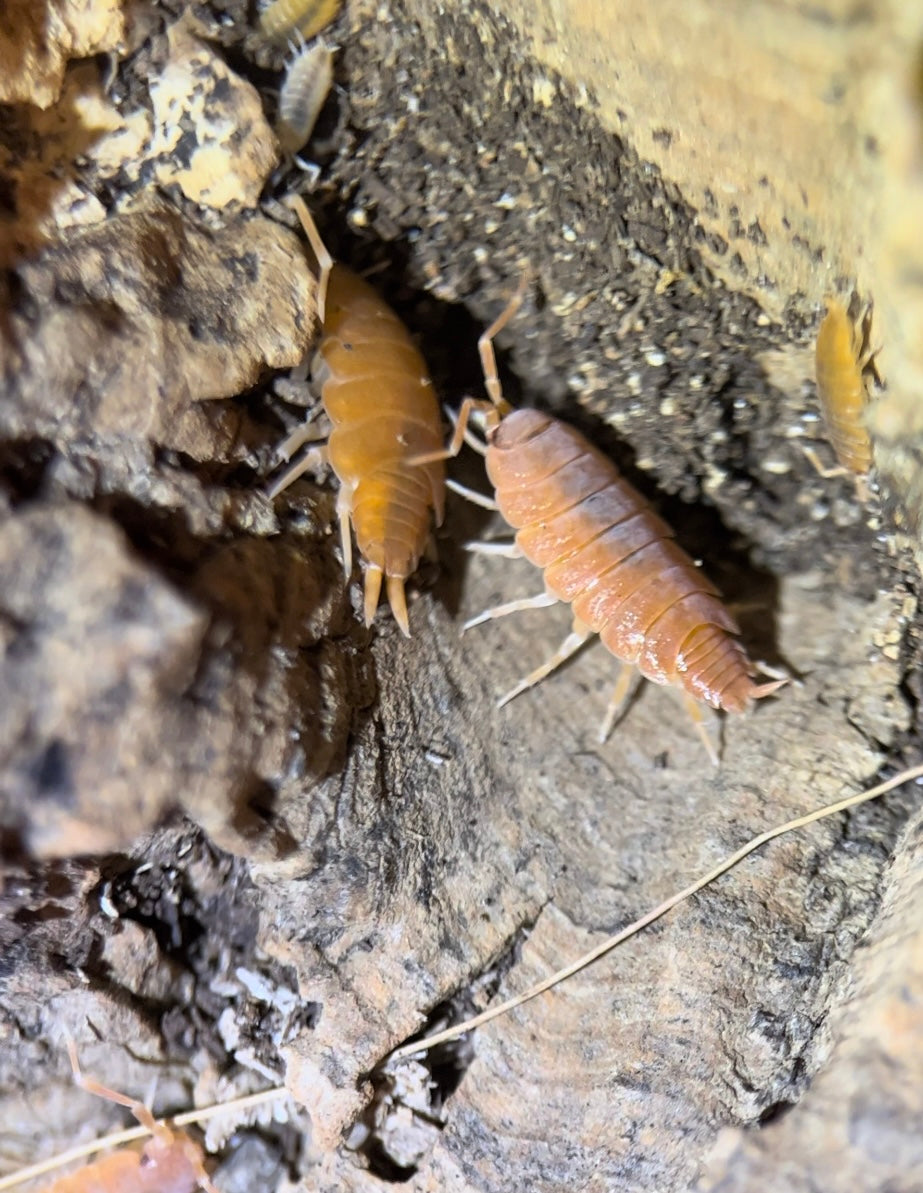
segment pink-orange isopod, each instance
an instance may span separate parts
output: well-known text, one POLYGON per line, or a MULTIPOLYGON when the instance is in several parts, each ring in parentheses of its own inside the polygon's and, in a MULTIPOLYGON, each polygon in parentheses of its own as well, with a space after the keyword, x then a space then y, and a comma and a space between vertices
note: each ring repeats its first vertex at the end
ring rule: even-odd
MULTIPOLYGON (((468 626, 512 612, 562 601, 571 605, 574 616, 572 631, 559 650, 504 697, 501 704, 533 685, 573 654, 594 632, 624 666, 602 728, 604 737, 631 689, 632 667, 653 682, 680 687, 713 761, 718 757, 702 726, 700 702, 735 714, 779 688, 785 679, 759 685, 753 678, 755 670, 738 638, 739 630, 712 583, 676 542, 672 531, 637 490, 623 478, 613 463, 573 427, 547 414, 531 409, 512 410, 501 394, 491 340, 519 306, 522 290, 479 341, 490 403, 467 402, 458 423, 462 428, 471 409, 481 409, 487 429, 486 465, 500 512, 516 532, 514 550, 544 571, 545 591, 536 597, 491 609, 468 622, 468 626)), ((448 452, 461 446, 458 429, 448 452)))
POLYGON ((193 1193, 200 1189, 208 1193, 218 1192, 205 1175, 202 1165, 202 1152, 187 1135, 170 1132, 166 1136, 161 1132, 147 1141, 141 1150, 122 1148, 103 1158, 59 1179, 45 1189, 42 1193, 193 1193))
POLYGON ((152 1133, 139 1149, 123 1147, 102 1158, 58 1179, 44 1189, 42 1193, 195 1193, 196 1189, 208 1193, 218 1193, 205 1171, 203 1150, 187 1135, 155 1120, 149 1109, 143 1104, 81 1075, 74 1047, 70 1043, 69 1050, 75 1080, 89 1092, 129 1108, 142 1126, 152 1133))

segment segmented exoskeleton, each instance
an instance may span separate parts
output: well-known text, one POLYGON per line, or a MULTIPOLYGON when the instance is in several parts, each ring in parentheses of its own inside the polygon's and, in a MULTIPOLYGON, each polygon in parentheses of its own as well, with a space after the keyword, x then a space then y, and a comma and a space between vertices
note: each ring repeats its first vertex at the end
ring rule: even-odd
POLYGON ((198 1189, 211 1193, 218 1193, 202 1168, 202 1152, 188 1136, 161 1127, 139 1151, 123 1148, 69 1175, 62 1177, 46 1188, 42 1193, 193 1193, 198 1189))
MULTIPOLYGON (((404 582, 416 569, 431 533, 431 510, 438 525, 443 518, 445 491, 444 465, 436 459, 425 465, 410 462, 421 455, 438 456, 443 433, 441 415, 425 362, 401 321, 366 282, 344 266, 335 264, 320 239, 307 208, 298 196, 292 199, 320 265, 317 306, 322 328, 311 374, 333 429, 323 453, 340 481, 338 503, 344 567, 348 576, 352 565, 350 521, 355 530, 359 553, 365 561, 364 606, 366 625, 374 618, 384 577, 389 602, 402 632, 410 636, 404 582)), ((283 490, 323 454, 318 449, 286 471, 267 491, 271 498, 283 490)), ((297 430, 280 448, 287 457, 314 436, 310 426, 297 430)))
POLYGON ((744 711, 751 702, 779 689, 784 679, 760 685, 753 680, 754 669, 737 637, 739 628, 721 601, 718 591, 675 541, 672 530, 620 474, 614 464, 574 428, 545 413, 529 409, 513 410, 502 396, 491 340, 519 308, 521 290, 479 343, 490 403, 467 401, 461 411, 455 436, 445 454, 454 454, 460 447, 468 414, 477 409, 483 414, 487 432, 486 468, 496 492, 496 506, 516 532, 512 554, 522 554, 544 572, 545 591, 537 596, 491 609, 468 622, 465 628, 522 609, 567 601, 575 613, 571 633, 552 658, 529 675, 500 701, 501 705, 540 680, 567 659, 595 632, 624 666, 600 734, 605 737, 630 692, 634 667, 646 680, 680 687, 714 762, 718 756, 703 728, 699 701, 735 714, 744 711))
POLYGON ((304 146, 310 137, 333 82, 333 53, 329 47, 320 42, 310 47, 301 46, 288 65, 279 95, 278 115, 274 130, 284 153, 295 154, 304 146))
POLYGON ((335 19, 343 0, 275 0, 260 14, 259 21, 260 32, 266 37, 275 40, 283 40, 298 32, 307 42, 335 19))
POLYGON ((874 363, 875 353, 870 349, 871 308, 867 309, 860 320, 854 323, 845 307, 837 300, 831 299, 826 302, 827 312, 818 332, 815 355, 817 390, 830 441, 841 468, 859 476, 866 476, 873 463, 871 439, 864 423, 864 414, 869 398, 865 377, 870 373, 877 378, 874 363))

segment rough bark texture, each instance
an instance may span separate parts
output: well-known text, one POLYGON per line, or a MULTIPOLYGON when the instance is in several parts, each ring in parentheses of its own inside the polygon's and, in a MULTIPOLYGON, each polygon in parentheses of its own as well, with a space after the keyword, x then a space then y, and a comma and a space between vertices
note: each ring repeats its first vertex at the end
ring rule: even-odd
MULTIPOLYGON (((157 1074, 157 1109, 178 1110, 284 1081, 293 1103, 209 1125, 218 1189, 457 1190, 919 1189, 921 824, 917 788, 779 842, 601 964, 424 1065, 377 1068, 390 1049, 423 1029, 525 988, 633 918, 754 834, 918 757, 919 578, 899 536, 918 523, 918 426, 892 410, 916 366, 898 329, 877 434, 908 466, 890 473, 884 509, 860 506, 849 481, 818 478, 798 446, 818 433, 809 357, 824 280, 805 281, 812 252, 891 312, 906 299, 887 236, 863 257, 871 211, 831 186, 830 215, 793 230, 787 204, 830 134, 836 171, 869 155, 864 125, 775 119, 773 104, 859 73, 861 95, 877 95, 883 210, 912 201, 914 180, 894 162, 914 109, 887 105, 893 62, 914 62, 916 32, 885 24, 887 54, 859 68, 853 26, 769 3, 725 45, 723 5, 693 4, 695 38, 615 5, 354 3, 335 26, 337 83, 300 165, 279 161, 270 125, 283 53, 251 32, 243 2, 133 4, 112 63, 76 63, 0 123, 2 306, 0 310, 0 811, 6 874, 0 935, 0 1131, 9 1170, 111 1127, 114 1108, 72 1091, 63 1040, 70 1033, 88 1073, 139 1096, 157 1074), (500 530, 485 513, 451 497, 435 564, 419 569, 407 642, 384 613, 365 631, 356 581, 341 574, 331 478, 310 473, 270 504, 260 491, 276 442, 313 401, 295 375, 313 336, 314 283, 281 195, 303 188, 334 253, 371 276, 416 333, 448 405, 480 386, 475 339, 527 270, 528 302, 499 342, 509 395, 570 418, 623 466, 737 608, 751 654, 789 668, 799 681, 746 717, 724 720, 722 767, 712 769, 675 692, 647 686, 604 746, 595 737, 617 667, 599 645, 501 711, 493 702, 568 632, 566 611, 536 611, 460 634, 466 616, 542 586, 530 565, 464 554, 464 540, 500 530), (763 129, 764 188, 731 138, 725 77, 743 130, 763 129), (769 82, 760 30, 780 8, 788 23, 774 51, 786 67, 769 82), (627 68, 604 88, 594 64, 617 39, 627 68), (698 97, 663 110, 663 73, 698 97), (703 39, 714 46, 712 74, 687 80, 703 39), (802 39, 824 50, 807 80, 802 39), (659 105, 655 121, 639 101, 647 86, 659 105)), ((62 37, 44 55, 51 63, 113 43, 62 37)), ((454 475, 484 489, 479 460, 463 456, 454 475)))

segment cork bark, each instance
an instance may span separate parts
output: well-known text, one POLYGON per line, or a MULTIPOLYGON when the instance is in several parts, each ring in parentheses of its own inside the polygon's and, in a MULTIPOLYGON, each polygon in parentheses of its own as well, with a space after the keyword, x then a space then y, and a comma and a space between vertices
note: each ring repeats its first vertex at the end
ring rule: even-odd
MULTIPOLYGON (((156 1109, 173 1112, 279 1082, 294 1095, 287 1105, 208 1126, 218 1189, 459 1190, 914 1189, 920 1185, 919 788, 776 843, 595 968, 432 1059, 382 1069, 388 1051, 418 1033, 526 988, 644 911, 754 834, 918 759, 919 644, 915 393, 919 273, 904 219, 919 186, 919 31, 906 13, 710 4, 355 2, 334 24, 336 83, 300 163, 282 159, 271 128, 285 49, 258 38, 248 4, 96 6, 116 32, 59 39, 43 51, 60 75, 25 66, 0 129, 0 254, 0 807, 5 883, 0 931, 0 1118, 5 1172, 120 1123, 115 1108, 72 1090, 64 1042, 71 1035, 88 1074, 142 1098, 156 1075, 156 1109), (537 610, 460 633, 466 617, 542 588, 531 564, 466 554, 467 539, 503 534, 497 518, 455 497, 411 588, 410 641, 384 613, 364 628, 358 577, 341 571, 334 477, 312 470, 271 503, 262 492, 278 442, 316 402, 297 372, 316 336, 313 274, 283 194, 302 189, 335 256, 369 275, 419 339, 441 399, 452 408, 481 385, 476 339, 526 274, 527 301, 497 343, 507 395, 573 421, 627 473, 728 598, 752 656, 788 670, 795 682, 748 715, 709 722, 723 749, 713 769, 675 691, 646 685, 604 745, 596 736, 618 665, 599 644, 500 711, 495 698, 554 650, 570 628, 566 609, 537 610), (876 301, 888 391, 872 412, 881 493, 862 505, 850 480, 818 477, 800 448, 824 448, 810 374, 821 299, 853 292, 876 301)), ((486 491, 480 458, 466 451, 451 474, 486 491)), ((33 25, 22 13, 3 35, 33 45, 33 25)))

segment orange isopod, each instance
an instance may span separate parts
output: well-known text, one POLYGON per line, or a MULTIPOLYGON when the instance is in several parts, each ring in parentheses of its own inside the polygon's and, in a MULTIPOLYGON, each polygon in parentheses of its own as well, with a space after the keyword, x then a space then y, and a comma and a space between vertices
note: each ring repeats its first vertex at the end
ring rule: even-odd
MULTIPOLYGON (((403 634, 410 636, 404 581, 415 571, 431 533, 431 510, 438 526, 443 519, 445 494, 444 466, 437 457, 422 465, 413 462, 418 456, 440 457, 442 419, 426 364, 399 318, 364 280, 331 259, 301 198, 291 198, 320 265, 317 307, 323 328, 312 366, 312 379, 319 388, 324 409, 333 427, 325 449, 315 449, 280 476, 266 492, 272 499, 318 459, 326 458, 340 482, 338 504, 344 567, 348 577, 352 565, 350 520, 355 531, 359 553, 365 561, 364 610, 366 624, 372 623, 384 578, 389 603, 403 634)), ((307 423, 281 445, 286 457, 315 435, 307 423)))
MULTIPOLYGON (((479 342, 490 403, 466 401, 448 455, 459 450, 468 414, 476 409, 483 413, 487 432, 486 468, 496 493, 496 506, 517 534, 507 553, 524 556, 544 572, 545 590, 536 597, 510 602, 471 619, 465 628, 508 613, 563 601, 571 605, 574 616, 572 631, 556 653, 500 700, 501 706, 552 672, 595 633, 625 666, 621 672, 600 735, 603 740, 629 695, 635 670, 653 682, 678 686, 714 763, 719 760, 702 722, 700 701, 732 713, 743 713, 752 701, 776 691, 786 679, 758 685, 753 678, 755 670, 737 637, 739 630, 712 583, 676 543, 672 531, 609 459, 571 426, 534 409, 513 410, 502 396, 491 340, 519 308, 523 287, 479 342)), ((494 544, 471 544, 496 553, 494 544)))
MULTIPOLYGON (((830 441, 842 469, 863 477, 869 472, 873 462, 871 440, 863 421, 868 395, 865 377, 871 372, 875 377, 874 352, 870 350, 871 308, 867 309, 859 323, 854 323, 845 307, 834 298, 826 301, 827 312, 818 331, 815 356, 817 390, 830 441)), ((826 475, 837 474, 837 470, 827 470, 826 475)))
POLYGON ((155 1120, 149 1109, 144 1104, 84 1077, 80 1072, 73 1046, 68 1045, 76 1081, 87 1091, 129 1108, 142 1126, 152 1133, 140 1151, 124 1147, 57 1180, 42 1193, 194 1193, 197 1189, 209 1193, 219 1193, 205 1171, 203 1151, 189 1136, 155 1120))

